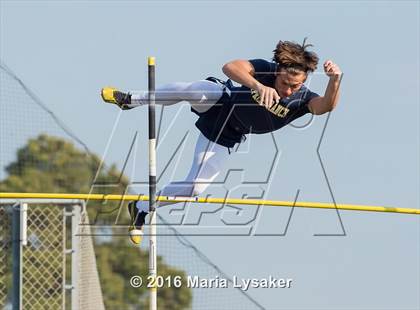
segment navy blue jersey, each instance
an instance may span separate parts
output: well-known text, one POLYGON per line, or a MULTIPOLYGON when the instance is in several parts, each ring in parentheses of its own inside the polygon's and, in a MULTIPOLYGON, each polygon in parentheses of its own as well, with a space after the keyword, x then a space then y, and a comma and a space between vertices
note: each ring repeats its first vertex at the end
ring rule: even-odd
MULTIPOLYGON (((244 86, 238 87, 229 87, 231 92, 225 92, 217 104, 207 111, 203 113, 199 114, 200 118, 196 123, 197 128, 210 140, 227 147, 233 147, 235 143, 240 142, 243 135, 251 133, 260 134, 272 132, 281 128, 298 118, 309 112, 308 104, 311 99, 320 96, 302 85, 300 89, 287 98, 282 98, 279 102, 272 105, 269 109, 258 104, 259 95, 256 91, 244 86)), ((275 74, 277 67, 276 63, 270 62, 261 59, 250 60, 255 72, 254 78, 264 85, 274 88, 275 78, 275 74)))

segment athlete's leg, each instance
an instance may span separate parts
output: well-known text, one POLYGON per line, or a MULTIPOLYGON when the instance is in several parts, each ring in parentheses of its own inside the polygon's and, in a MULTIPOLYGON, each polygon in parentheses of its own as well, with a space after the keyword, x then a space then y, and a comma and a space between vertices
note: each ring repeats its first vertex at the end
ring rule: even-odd
MULTIPOLYGON (((172 182, 163 188, 158 195, 167 196, 179 196, 190 197, 199 195, 204 192, 206 188, 210 185, 219 174, 228 158, 229 154, 228 150, 224 147, 209 140, 201 134, 200 135, 196 144, 193 162, 189 172, 185 180, 181 181, 172 182)), ((139 211, 148 212, 149 208, 149 204, 148 201, 137 201, 137 207, 139 211)), ((176 202, 162 202, 157 205, 160 206, 173 204, 176 202)))
MULTIPOLYGON (((193 107, 193 108, 199 112, 205 112, 220 99, 223 93, 222 85, 206 80, 202 80, 190 83, 184 82, 179 82, 166 84, 157 88, 155 92, 156 104, 165 105, 172 105, 182 101, 188 101, 193 107)), ((147 103, 148 97, 148 91, 133 93, 131 95, 131 103, 127 106, 130 108, 136 107, 147 103)))
MULTIPOLYGON (((182 101, 186 101, 190 103, 195 110, 199 112, 204 112, 211 108, 223 95, 223 87, 221 84, 212 82, 207 80, 202 80, 194 82, 188 83, 183 82, 171 83, 158 87, 155 91, 155 99, 156 104, 165 105, 172 105, 182 101)), ((134 108, 141 105, 147 104, 148 98, 148 91, 128 93, 123 92, 111 87, 106 87, 101 90, 101 95, 104 101, 106 102, 115 104, 124 110, 134 108)))
MULTIPOLYGON (((200 133, 196 146, 192 165, 186 179, 182 181, 172 182, 163 188, 157 195, 168 196, 182 196, 187 197, 196 196, 202 193, 214 180, 219 174, 229 155, 228 149, 209 140, 200 133)), ((149 211, 149 201, 131 201, 128 205, 129 212, 131 217, 131 225, 129 229, 131 239, 133 243, 140 244, 142 239, 143 234, 142 229, 147 215, 149 211)), ((177 203, 175 202, 159 202, 157 207, 177 203)))

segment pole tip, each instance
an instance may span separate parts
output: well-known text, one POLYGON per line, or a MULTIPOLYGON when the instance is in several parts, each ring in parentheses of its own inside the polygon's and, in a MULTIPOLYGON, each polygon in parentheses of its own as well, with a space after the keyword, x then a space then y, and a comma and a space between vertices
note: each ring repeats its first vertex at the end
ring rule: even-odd
POLYGON ((154 66, 155 64, 155 57, 148 57, 148 65, 150 66, 154 66))

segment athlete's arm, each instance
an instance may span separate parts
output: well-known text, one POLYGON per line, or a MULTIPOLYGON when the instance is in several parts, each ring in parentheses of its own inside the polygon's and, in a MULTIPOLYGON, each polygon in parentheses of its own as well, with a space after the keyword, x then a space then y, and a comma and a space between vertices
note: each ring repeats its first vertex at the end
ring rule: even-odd
POLYGON ((255 74, 255 70, 253 66, 249 61, 245 60, 235 60, 225 64, 222 69, 223 72, 227 77, 236 82, 251 89, 256 90, 260 95, 260 104, 270 107, 275 99, 276 103, 281 99, 275 89, 264 85, 259 82, 254 78, 255 74))
POLYGON ((308 107, 312 114, 319 115, 332 111, 336 106, 338 102, 339 96, 339 89, 342 73, 339 67, 329 59, 324 64, 324 70, 327 76, 329 76, 329 81, 323 97, 318 97, 314 98, 309 102, 308 107))

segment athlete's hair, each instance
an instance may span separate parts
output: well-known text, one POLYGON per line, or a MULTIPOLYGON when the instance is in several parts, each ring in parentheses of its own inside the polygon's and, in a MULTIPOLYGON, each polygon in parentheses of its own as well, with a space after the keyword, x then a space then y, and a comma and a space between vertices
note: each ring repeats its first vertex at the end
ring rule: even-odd
POLYGON ((319 59, 316 53, 307 50, 307 48, 312 46, 311 44, 307 44, 306 41, 307 38, 303 38, 305 39, 301 45, 297 43, 289 41, 279 41, 275 49, 273 50, 274 54, 273 60, 279 65, 278 70, 285 69, 289 73, 293 74, 297 74, 303 71, 304 73, 312 72, 316 70, 319 59))

